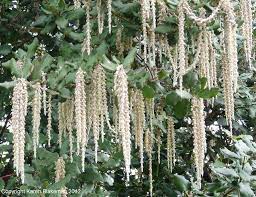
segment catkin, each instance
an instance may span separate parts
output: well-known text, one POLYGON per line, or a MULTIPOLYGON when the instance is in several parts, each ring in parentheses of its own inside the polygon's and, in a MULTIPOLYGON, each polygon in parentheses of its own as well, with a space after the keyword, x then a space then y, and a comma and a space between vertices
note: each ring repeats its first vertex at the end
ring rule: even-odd
POLYGON ((194 142, 193 140, 194 148, 193 150, 194 154, 196 170, 197 184, 200 189, 201 187, 201 178, 203 175, 204 169, 203 171, 204 165, 204 158, 206 150, 206 141, 205 126, 204 107, 203 99, 195 97, 193 97, 192 100, 192 114, 193 130, 194 142))
POLYGON ((66 125, 64 114, 65 116, 64 111, 64 104, 59 102, 58 105, 58 129, 59 133, 58 134, 58 138, 59 148, 61 148, 62 144, 62 137, 65 131, 65 123, 66 125))
POLYGON ((101 134, 102 143, 104 140, 104 135, 105 135, 104 131, 105 127, 104 128, 105 121, 110 129, 112 129, 109 122, 108 108, 107 103, 106 81, 106 77, 105 72, 103 68, 100 64, 98 64, 93 71, 92 76, 92 95, 91 100, 92 98, 91 106, 91 110, 90 114, 92 115, 92 123, 95 147, 95 162, 97 162, 97 158, 98 142, 100 132, 101 134))
POLYGON ((27 87, 27 83, 25 79, 19 77, 13 91, 12 102, 12 110, 11 127, 11 131, 13 134, 13 145, 14 163, 14 167, 16 170, 16 175, 21 177, 21 180, 23 184, 24 182, 24 161, 25 163, 24 156, 25 134, 25 120, 27 113, 28 98, 27 87))
POLYGON ((135 146, 136 148, 139 147, 140 160, 141 168, 142 173, 143 171, 143 138, 145 122, 145 111, 144 98, 142 92, 139 90, 135 90, 133 96, 132 100, 133 106, 130 108, 133 108, 134 117, 134 121, 135 139, 135 146))
POLYGON ((47 122, 47 131, 48 147, 52 146, 51 145, 51 138, 52 122, 52 102, 51 104, 52 100, 52 96, 53 95, 49 94, 48 99, 48 107, 47 122))
POLYGON ((98 32, 100 35, 103 31, 104 25, 104 12, 102 8, 102 2, 101 0, 97 0, 96 3, 97 14, 98 26, 98 32))
MULTIPOLYGON (((61 157, 56 161, 55 172, 55 182, 58 182, 64 179, 66 175, 65 166, 65 162, 63 158, 61 157)), ((65 187, 63 188, 61 188, 61 197, 66 197, 67 195, 67 191, 65 187)))
POLYGON ((148 12, 149 8, 149 5, 148 0, 140 0, 141 6, 141 11, 142 23, 143 39, 143 43, 144 47, 143 54, 144 62, 147 62, 147 41, 148 43, 147 39, 148 35, 147 34, 147 27, 148 25, 147 20, 149 16, 148 12))
POLYGON ((81 3, 80 0, 74 0, 74 6, 76 9, 81 7, 81 3))
POLYGON ((32 119, 33 126, 32 130, 33 136, 33 144, 34 154, 34 158, 36 158, 37 148, 37 147, 39 144, 39 130, 40 124, 41 102, 41 86, 39 82, 38 81, 35 85, 34 90, 34 95, 32 104, 32 108, 33 120, 32 119))
POLYGON ((123 65, 119 65, 115 73, 114 80, 114 88, 115 94, 117 98, 118 108, 118 128, 122 141, 122 145, 125 164, 125 167, 127 182, 129 182, 130 171, 131 159, 131 144, 130 123, 130 111, 129 104, 128 89, 128 85, 127 76, 123 67, 123 65))
POLYGON ((115 45, 116 43, 116 48, 118 52, 118 56, 121 57, 123 56, 124 48, 124 46, 122 40, 122 35, 123 27, 119 27, 117 30, 116 35, 116 41, 115 45))
POLYGON ((185 35, 184 31, 185 25, 185 15, 183 6, 184 2, 185 1, 181 0, 178 6, 178 29, 179 33, 178 42, 178 56, 179 64, 178 62, 179 72, 179 86, 181 90, 182 88, 183 80, 183 76, 185 73, 185 68, 186 64, 185 59, 186 61, 185 50, 185 35))
POLYGON ((157 142, 157 150, 158 160, 158 164, 162 163, 161 162, 161 146, 162 142, 161 137, 162 133, 160 128, 158 128, 157 131, 157 140, 156 138, 157 142))
POLYGON ((82 164, 84 164, 84 151, 83 151, 86 141, 87 136, 86 131, 87 133, 86 127, 87 129, 86 122, 86 101, 85 86, 84 73, 81 68, 79 68, 76 74, 76 78, 75 83, 76 83, 75 90, 75 122, 77 142, 77 155, 80 155, 81 150, 82 152, 82 164))
POLYGON ((90 20, 90 10, 91 0, 87 0, 83 3, 85 3, 86 12, 86 16, 85 33, 86 35, 82 45, 82 53, 84 53, 86 51, 89 56, 91 52, 91 29, 90 25, 91 27, 90 20))
POLYGON ((175 135, 174 122, 172 117, 169 117, 167 121, 167 159, 168 169, 169 167, 172 173, 173 167, 175 164, 175 147, 176 149, 175 135))
POLYGON ((43 106, 43 110, 45 117, 47 113, 47 96, 46 92, 47 88, 46 83, 46 73, 43 72, 42 75, 42 83, 43 81, 42 90, 42 94, 43 106))
POLYGON ((149 174, 150 190, 150 196, 152 197, 153 195, 153 183, 152 166, 152 158, 153 142, 153 133, 149 130, 151 129, 147 129, 145 133, 145 150, 147 154, 149 161, 149 174))
POLYGON ((225 112, 228 125, 229 123, 231 135, 232 133, 232 121, 234 118, 234 93, 236 92, 237 88, 238 71, 237 62, 237 51, 236 32, 237 24, 236 26, 235 15, 231 2, 228 0, 223 4, 223 10, 224 10, 226 14, 224 20, 224 41, 223 70, 224 92, 225 108, 225 112))
POLYGON ((232 4, 230 1, 231 0, 227 0, 223 5, 223 10, 224 10, 226 14, 224 18, 224 38, 225 48, 225 52, 227 59, 227 63, 231 69, 230 77, 231 77, 233 82, 232 85, 234 89, 234 92, 236 92, 237 88, 238 70, 237 61, 238 63, 237 54, 237 47, 236 34, 237 26, 235 18, 235 15, 232 4))
POLYGON ((112 27, 112 0, 107 0, 107 4, 108 14, 108 23, 109 33, 111 33, 112 27))
POLYGON ((242 34, 244 38, 244 49, 246 57, 247 62, 248 62, 250 70, 252 67, 252 59, 253 41, 253 22, 252 5, 252 1, 250 0, 241 0, 241 18, 243 19, 242 30, 242 34))

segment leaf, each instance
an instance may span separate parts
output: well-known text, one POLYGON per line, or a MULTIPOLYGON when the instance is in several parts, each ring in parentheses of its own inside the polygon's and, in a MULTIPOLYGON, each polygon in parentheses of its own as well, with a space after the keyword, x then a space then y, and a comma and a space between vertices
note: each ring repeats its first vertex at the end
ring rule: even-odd
POLYGON ((15 86, 16 82, 17 81, 11 81, 9 82, 10 81, 6 82, 0 83, 0 87, 3 87, 7 89, 12 88, 15 86))
POLYGON ((96 52, 97 50, 97 54, 101 59, 102 57, 106 52, 108 47, 108 46, 106 42, 105 41, 103 42, 98 46, 100 47, 97 47, 96 52))
POLYGON ((64 179, 63 179, 58 182, 54 183, 48 186, 50 187, 46 188, 49 190, 58 190, 65 187, 66 184, 70 181, 71 177, 69 174, 67 175, 66 175, 64 179))
POLYGON ((237 177, 239 177, 235 170, 230 168, 222 167, 224 168, 214 168, 214 171, 218 174, 226 176, 237 177))
POLYGON ((231 158, 240 159, 241 158, 240 155, 237 154, 231 151, 226 148, 220 150, 223 156, 225 156, 227 158, 231 158))
POLYGON ((219 89, 217 88, 213 88, 209 89, 208 88, 204 89, 198 91, 200 92, 197 92, 197 95, 201 98, 207 99, 211 98, 216 97, 219 91, 219 89))
POLYGON ((249 152, 250 151, 251 151, 249 147, 241 140, 239 140, 239 141, 235 143, 235 146, 238 151, 243 154, 245 154, 249 152))
POLYGON ((172 106, 176 105, 179 100, 181 99, 179 95, 174 91, 170 92, 166 97, 166 104, 168 105, 172 105, 172 106))
POLYGON ((0 55, 8 55, 10 52, 11 54, 12 48, 10 45, 5 44, 4 45, 0 45, 0 55))
POLYGON ((169 73, 163 69, 162 70, 158 72, 158 77, 161 81, 162 80, 168 77, 169 75, 169 73))
POLYGON ((27 57, 30 58, 33 56, 34 56, 35 53, 39 45, 39 40, 36 38, 35 38, 32 43, 26 46, 27 48, 27 57))
POLYGON ((154 98, 155 94, 155 92, 153 88, 151 86, 147 85, 143 87, 143 96, 146 98, 154 98))
POLYGON ((53 31, 56 27, 56 24, 53 22, 49 23, 41 30, 42 35, 43 34, 47 34, 53 32, 53 31))
POLYGON ((68 20, 64 18, 66 17, 61 16, 57 18, 55 22, 57 25, 59 27, 63 29, 67 27, 68 23, 68 20))
POLYGON ((100 182, 104 181, 103 177, 102 176, 95 167, 86 167, 84 173, 83 173, 80 175, 83 181, 85 181, 86 183, 90 182, 88 183, 95 182, 100 182))
POLYGON ((14 58, 12 58, 12 59, 2 64, 5 68, 8 68, 13 75, 20 76, 21 74, 20 70, 17 68, 16 62, 14 58))
POLYGON ((137 48, 135 47, 131 49, 128 54, 125 58, 123 62, 124 69, 125 68, 130 68, 130 66, 134 61, 135 57, 137 53, 137 48))
POLYGON ((176 91, 177 95, 178 95, 183 99, 191 99, 192 97, 190 93, 186 91, 177 89, 176 91))
POLYGON ((185 99, 181 99, 181 101, 180 99, 174 107, 173 106, 174 113, 177 118, 182 118, 189 112, 190 108, 190 104, 189 100, 185 99))
POLYGON ((111 176, 105 173, 103 176, 104 181, 107 183, 108 183, 109 186, 113 186, 114 180, 111 176))
POLYGON ((24 184, 25 184, 29 186, 35 187, 39 185, 38 180, 37 182, 31 174, 27 174, 26 172, 25 177, 24 184))
POLYGON ((241 182, 240 184, 239 182, 239 187, 240 193, 242 197, 250 197, 255 196, 255 195, 252 189, 251 188, 249 183, 247 182, 241 182))
POLYGON ((183 76, 183 86, 188 89, 195 89, 198 84, 198 80, 199 80, 198 74, 194 71, 189 71, 188 73, 183 76))
POLYGON ((84 34, 82 33, 70 32, 68 35, 69 37, 76 41, 82 42, 84 37, 84 34))
POLYGON ((156 33, 167 33, 171 32, 171 26, 166 24, 162 24, 162 25, 157 26, 155 30, 156 33))
POLYGON ((85 12, 86 11, 82 8, 75 8, 77 9, 73 10, 67 14, 67 18, 70 20, 74 20, 79 19, 84 16, 85 12))
POLYGON ((103 61, 102 66, 106 69, 111 71, 115 71, 118 65, 116 64, 115 64, 109 60, 106 56, 107 55, 103 55, 103 61))
POLYGON ((3 188, 4 190, 5 183, 1 177, 0 179, 0 192, 3 188))
POLYGON ((32 24, 33 27, 41 27, 45 26, 45 24, 50 22, 51 18, 50 16, 42 15, 38 17, 32 24))
POLYGON ((60 93, 61 97, 66 98, 70 98, 71 96, 71 91, 68 89, 64 87, 62 89, 61 87, 60 93))
POLYGON ((176 174, 175 173, 173 180, 173 181, 175 185, 179 191, 183 192, 188 190, 190 186, 190 182, 183 176, 176 174))

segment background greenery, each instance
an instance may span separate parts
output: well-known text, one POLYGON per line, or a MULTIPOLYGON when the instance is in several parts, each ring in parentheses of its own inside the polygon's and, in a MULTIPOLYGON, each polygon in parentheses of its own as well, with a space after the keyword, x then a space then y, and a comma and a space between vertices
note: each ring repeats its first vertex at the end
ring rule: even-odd
MULTIPOLYGON (((31 1, 27 0, 14 1, 8 0, 1 0, 0 5, 0 59, 1 63, 0 72, 0 119, 2 123, 0 127, 0 189, 58 189, 65 186, 70 189, 74 189, 72 196, 147 196, 149 191, 148 170, 148 160, 145 155, 145 171, 143 175, 138 172, 132 175, 129 185, 125 185, 123 156, 119 146, 112 141, 113 133, 107 131, 104 143, 100 143, 99 163, 94 165, 93 140, 90 140, 86 152, 86 168, 84 173, 81 172, 81 163, 80 158, 75 156, 74 162, 70 163, 68 156, 68 140, 64 140, 61 150, 57 143, 57 104, 73 95, 75 74, 79 66, 86 72, 86 81, 90 84, 90 75, 94 65, 101 62, 106 69, 108 78, 107 83, 110 92, 113 86, 113 74, 117 65, 123 63, 129 77, 129 86, 142 89, 145 97, 155 99, 156 106, 162 107, 165 111, 157 116, 154 121, 155 129, 160 128, 162 132, 161 163, 157 162, 157 149, 155 144, 153 155, 153 176, 154 196, 190 196, 192 192, 197 196, 254 196, 256 189, 256 146, 255 142, 256 108, 256 100, 255 71, 248 71, 245 60, 242 42, 242 37, 238 34, 239 67, 240 71, 239 84, 239 89, 235 96, 236 102, 233 143, 227 134, 228 126, 226 125, 221 84, 219 79, 220 88, 209 90, 205 88, 206 79, 200 79, 195 71, 189 72, 184 78, 184 86, 187 91, 179 91, 172 87, 172 73, 158 62, 156 66, 158 78, 152 78, 147 65, 142 65, 134 43, 132 48, 125 48, 124 56, 119 56, 115 46, 117 28, 123 27, 122 42, 141 34, 140 7, 138 1, 126 0, 113 0, 113 33, 109 34, 107 26, 101 35, 97 35, 97 14, 95 5, 91 11, 92 23, 92 40, 93 50, 91 56, 81 55, 81 44, 85 36, 83 28, 86 20, 84 8, 74 9, 72 1, 56 0, 31 1), (41 80, 41 71, 47 72, 47 84, 50 93, 54 95, 53 100, 53 114, 52 147, 47 147, 46 127, 47 121, 43 113, 41 117, 40 142, 41 146, 38 151, 37 159, 33 159, 31 113, 31 106, 27 117, 25 157, 25 184, 21 185, 13 170, 12 135, 8 130, 11 116, 11 98, 15 77, 25 77, 31 84, 41 80), (195 178, 195 167, 193 163, 192 125, 189 119, 191 115, 190 106, 191 93, 206 99, 206 110, 207 153, 201 191, 197 190, 194 184, 195 178), (177 161, 172 173, 167 169, 166 150, 166 125, 165 121, 168 115, 172 115, 175 119, 177 161), (59 156, 63 156, 66 162, 66 179, 54 184, 54 172, 55 162, 59 156), (19 59, 25 62, 22 72, 17 70, 16 63, 19 59), (209 100, 218 94, 214 105, 209 105, 209 100), (75 190, 80 191, 77 195, 75 190)), ((156 30, 157 34, 167 34, 171 47, 176 45, 178 36, 177 21, 175 17, 177 1, 166 1, 171 14, 156 30)), ((188 19, 186 26, 188 42, 198 35, 199 29, 188 19)), ((210 13, 210 5, 217 5, 217 0, 192 1, 195 10, 203 6, 210 13)), ((139 159, 137 150, 132 150, 132 169, 139 169, 139 159)), ((219 20, 210 23, 210 28, 218 35, 221 31, 219 20)), ((242 19, 238 19, 238 24, 242 25, 242 19)), ((217 42, 215 48, 220 48, 217 42)), ((191 59, 193 54, 188 54, 191 59)), ((238 3, 236 9, 239 9, 238 3)))

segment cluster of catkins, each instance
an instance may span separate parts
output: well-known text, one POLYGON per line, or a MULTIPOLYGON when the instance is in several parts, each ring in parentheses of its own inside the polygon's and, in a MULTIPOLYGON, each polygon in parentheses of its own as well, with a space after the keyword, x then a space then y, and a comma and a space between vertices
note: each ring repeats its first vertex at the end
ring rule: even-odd
MULTIPOLYGON (((92 81, 90 85, 85 84, 85 73, 80 67, 76 73, 75 86, 75 92, 73 97, 58 105, 58 126, 59 134, 58 143, 61 148, 63 136, 68 136, 71 162, 73 161, 73 143, 76 142, 76 154, 81 156, 83 172, 85 167, 85 153, 90 130, 92 130, 94 140, 95 162, 98 162, 98 139, 104 140, 105 123, 111 131, 115 132, 122 147, 124 157, 126 177, 128 182, 131 170, 131 124, 134 128, 135 148, 139 149, 141 169, 143 173, 144 147, 149 160, 150 195, 152 196, 153 185, 152 168, 153 133, 154 129, 153 122, 154 116, 154 99, 145 99, 141 91, 137 89, 131 90, 130 97, 126 72, 122 65, 118 66, 114 76, 113 127, 110 125, 108 107, 105 71, 101 65, 97 64, 92 73, 92 81), (76 134, 72 135, 75 127, 76 134)), ((191 69, 198 69, 200 76, 207 78, 207 87, 212 88, 218 85, 216 62, 216 50, 213 43, 219 39, 207 28, 207 24, 214 20, 222 10, 224 14, 223 21, 224 27, 222 49, 222 63, 225 111, 227 122, 232 132, 232 122, 234 118, 234 95, 237 89, 238 67, 236 32, 237 31, 236 14, 231 0, 220 0, 210 15, 206 17, 205 10, 200 9, 200 16, 196 15, 187 0, 180 0, 177 8, 178 26, 179 35, 177 46, 174 50, 168 45, 167 34, 156 35, 155 31, 157 24, 161 25, 169 15, 167 6, 163 1, 153 0, 140 0, 142 25, 142 32, 139 40, 143 56, 144 64, 154 67, 156 62, 156 53, 158 51, 160 62, 164 54, 169 60, 173 73, 173 85, 183 89, 183 76, 191 69), (185 26, 186 17, 191 20, 199 26, 200 32, 192 47, 196 51, 193 62, 189 62, 187 56, 185 26), (173 50, 175 53, 172 58, 173 50)), ((18 78, 13 91, 12 104, 12 117, 11 121, 14 147, 14 165, 17 175, 21 176, 22 183, 24 180, 24 163, 25 123, 28 102, 27 81, 22 78, 18 78)), ((38 157, 36 150, 39 145, 40 127, 40 115, 42 107, 48 121, 47 126, 48 147, 51 147, 52 113, 52 97, 50 93, 47 100, 46 76, 43 72, 42 85, 38 82, 33 85, 32 114, 33 118, 32 125, 34 158, 38 157)), ((192 114, 195 162, 198 186, 201 187, 201 178, 203 174, 204 158, 206 147, 204 115, 204 103, 202 98, 192 97, 192 114)), ((244 48, 246 59, 251 69, 252 65, 252 49, 253 45, 252 36, 252 5, 251 0, 241 0, 241 15, 244 20, 242 27, 242 34, 244 38, 244 48)), ((84 7, 86 11, 85 38, 82 44, 82 54, 90 55, 92 49, 91 42, 91 16, 92 0, 74 0, 75 8, 84 7)), ((96 0, 97 17, 99 34, 103 33, 105 14, 108 18, 108 29, 110 34, 112 30, 112 0, 96 0), (106 4, 107 12, 103 9, 106 4)), ((175 163, 175 136, 174 121, 170 116, 167 121, 167 152, 168 168, 172 169, 175 163)), ((64 162, 61 157, 56 164, 56 182, 65 176, 64 162)), ((118 27, 116 38, 116 45, 121 57, 125 48, 122 43, 122 35, 123 27, 118 27)), ((160 162, 161 134, 159 129, 157 133, 158 151, 158 162, 160 162)), ((17 66, 22 66, 18 61, 17 66)))
MULTIPOLYGON (((201 10, 201 16, 197 16, 189 5, 187 0, 180 0, 178 7, 178 26, 179 31, 178 48, 178 63, 177 67, 178 71, 179 83, 180 88, 182 89, 183 77, 190 69, 198 69, 201 77, 205 77, 207 80, 207 87, 209 88, 216 87, 218 84, 216 64, 216 50, 214 47, 213 41, 219 39, 212 32, 208 30, 207 25, 208 24, 215 19, 220 11, 224 12, 223 22, 224 26, 224 34, 222 46, 222 57, 223 89, 224 95, 225 113, 228 125, 230 126, 230 131, 232 135, 232 120, 234 120, 234 95, 237 90, 238 72, 237 45, 237 40, 236 35, 237 31, 236 14, 234 10, 234 6, 232 0, 220 0, 217 7, 213 9, 211 14, 207 17, 205 15, 205 10, 201 10), (186 16, 197 24, 201 30, 198 36, 197 43, 197 47, 194 60, 189 66, 186 60, 186 51, 185 22, 186 16)), ((203 173, 204 156, 206 148, 204 114, 204 107, 203 100, 198 98, 192 98, 192 113, 194 136, 194 150, 197 173, 197 178, 198 186, 201 187, 201 177, 203 173)), ((252 5, 251 0, 241 0, 241 14, 244 20, 242 27, 242 33, 244 37, 244 47, 246 59, 251 69, 252 51, 252 5)))

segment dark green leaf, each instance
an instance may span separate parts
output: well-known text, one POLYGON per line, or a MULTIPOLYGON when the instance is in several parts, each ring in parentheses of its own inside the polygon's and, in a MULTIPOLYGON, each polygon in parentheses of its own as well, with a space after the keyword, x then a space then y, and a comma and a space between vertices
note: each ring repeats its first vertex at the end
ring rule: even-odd
POLYGON ((11 54, 12 48, 10 45, 5 44, 6 45, 0 45, 0 55, 8 55, 10 52, 11 54))
POLYGON ((190 182, 183 176, 176 174, 175 173, 173 180, 176 187, 179 191, 183 192, 188 190, 190 186, 190 182))
POLYGON ((155 94, 155 92, 153 88, 151 86, 147 85, 145 87, 144 85, 143 92, 143 96, 146 98, 154 98, 155 94))

